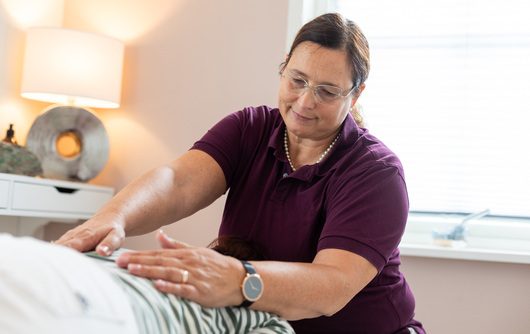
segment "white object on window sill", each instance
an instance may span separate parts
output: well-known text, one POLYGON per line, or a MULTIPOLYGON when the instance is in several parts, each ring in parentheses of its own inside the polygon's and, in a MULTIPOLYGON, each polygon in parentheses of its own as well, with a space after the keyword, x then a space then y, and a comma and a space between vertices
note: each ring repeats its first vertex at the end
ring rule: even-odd
POLYGON ((438 229, 451 228, 461 221, 462 216, 454 215, 411 213, 403 238, 399 247, 402 255, 407 256, 429 257, 438 258, 516 263, 530 264, 530 221, 526 219, 487 217, 475 221, 471 221, 467 224, 466 241, 449 241, 443 245, 433 239, 431 231, 438 229))

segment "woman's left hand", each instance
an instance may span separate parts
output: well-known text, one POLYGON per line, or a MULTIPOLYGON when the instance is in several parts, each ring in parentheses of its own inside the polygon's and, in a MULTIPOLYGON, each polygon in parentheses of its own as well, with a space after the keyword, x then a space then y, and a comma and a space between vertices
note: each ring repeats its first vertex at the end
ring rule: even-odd
POLYGON ((132 252, 122 254, 116 262, 120 267, 125 268, 132 274, 154 280, 155 287, 162 292, 169 293, 194 301, 206 307, 217 307, 238 305, 242 303, 243 299, 240 286, 245 274, 244 269, 240 261, 232 257, 223 255, 211 249, 202 247, 194 247, 170 238, 160 230, 157 234, 157 238, 163 249, 157 250, 132 252))

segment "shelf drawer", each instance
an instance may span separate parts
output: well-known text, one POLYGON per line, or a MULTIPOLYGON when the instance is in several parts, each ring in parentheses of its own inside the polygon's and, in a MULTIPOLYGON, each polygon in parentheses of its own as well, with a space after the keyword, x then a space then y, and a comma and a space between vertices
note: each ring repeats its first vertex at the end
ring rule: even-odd
POLYGON ((9 181, 4 180, 0 180, 0 208, 6 208, 8 207, 9 189, 9 181))
POLYGON ((34 184, 22 182, 14 182, 12 210, 25 210, 46 212, 91 214, 95 212, 113 196, 110 192, 101 191, 90 189, 84 189, 82 186, 78 187, 61 187, 50 185, 34 184))

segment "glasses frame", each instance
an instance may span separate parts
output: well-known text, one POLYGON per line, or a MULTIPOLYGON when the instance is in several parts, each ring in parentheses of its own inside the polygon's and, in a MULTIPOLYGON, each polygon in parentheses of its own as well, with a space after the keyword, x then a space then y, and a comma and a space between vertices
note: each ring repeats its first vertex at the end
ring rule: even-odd
POLYGON ((311 90, 316 101, 320 103, 332 103, 342 98, 343 99, 347 97, 353 93, 357 88, 355 85, 349 90, 345 90, 337 86, 331 85, 322 84, 314 85, 310 84, 306 79, 301 76, 294 74, 287 70, 279 73, 282 78, 288 77, 287 78, 292 81, 299 80, 303 82, 304 86, 300 88, 288 89, 294 92, 295 90, 299 96, 303 95, 309 88, 311 90), (327 88, 331 88, 338 91, 337 93, 328 92, 333 95, 333 98, 330 100, 323 99, 318 92, 321 89, 325 89, 327 88))

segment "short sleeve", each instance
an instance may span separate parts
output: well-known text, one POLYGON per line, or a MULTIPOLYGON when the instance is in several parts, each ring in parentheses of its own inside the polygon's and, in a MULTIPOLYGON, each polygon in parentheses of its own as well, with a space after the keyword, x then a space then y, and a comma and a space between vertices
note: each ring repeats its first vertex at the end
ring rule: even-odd
POLYGON ((211 156, 220 166, 223 171, 227 185, 230 185, 233 178, 234 173, 237 168, 238 161, 240 161, 242 131, 241 116, 241 112, 237 112, 229 115, 224 118, 212 127, 201 139, 194 143, 191 149, 195 149, 203 151, 211 156))
POLYGON ((399 167, 383 164, 376 164, 367 170, 356 175, 345 175, 337 179, 330 188, 326 208, 326 218, 317 249, 336 248, 353 252, 363 257, 373 264, 379 272, 381 271, 398 245, 404 232, 408 213, 408 197, 405 183, 399 167))
POLYGON ((266 106, 260 106, 258 107, 248 107, 227 116, 216 124, 198 141, 193 145, 191 149, 201 150, 210 155, 220 166, 223 171, 228 188, 232 186, 235 176, 240 175, 252 162, 252 157, 260 145, 266 146, 276 123, 281 119, 278 113, 272 113, 270 108, 266 106))

